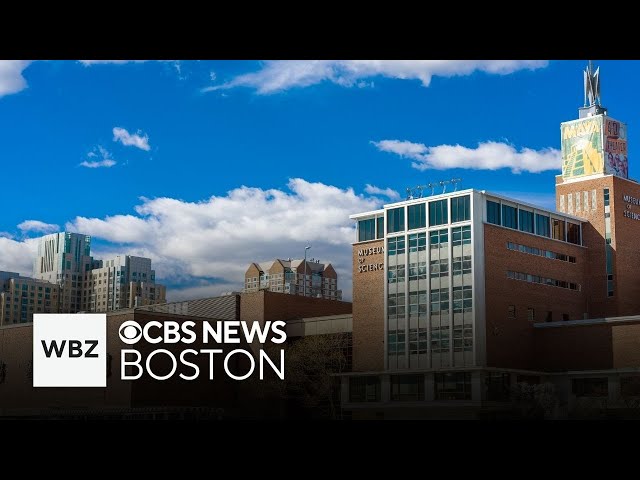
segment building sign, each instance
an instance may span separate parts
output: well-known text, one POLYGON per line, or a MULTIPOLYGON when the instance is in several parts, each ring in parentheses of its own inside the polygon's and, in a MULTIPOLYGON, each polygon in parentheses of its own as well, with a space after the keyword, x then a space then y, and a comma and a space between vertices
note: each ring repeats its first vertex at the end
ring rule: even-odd
POLYGON ((562 174, 563 178, 572 178, 600 173, 611 174, 624 178, 628 178, 627 138, 627 125, 604 115, 590 117, 563 123, 561 125, 562 174))
POLYGON ((627 138, 627 126, 623 123, 606 117, 604 124, 604 133, 603 131, 604 145, 605 173, 612 174, 624 178, 628 178, 627 138))
POLYGON ((631 211, 632 205, 640 206, 640 199, 633 197, 629 195, 623 195, 623 200, 626 204, 625 211, 624 209, 623 215, 625 218, 629 218, 635 220, 640 221, 640 214, 631 211))
POLYGON ((603 121, 603 115, 591 117, 561 124, 562 171, 563 178, 571 178, 603 172, 604 162, 602 141, 603 121))
POLYGON ((380 258, 378 258, 384 254, 384 247, 369 247, 369 248, 358 249, 358 273, 374 271, 384 271, 384 266, 383 257, 381 262, 380 258))

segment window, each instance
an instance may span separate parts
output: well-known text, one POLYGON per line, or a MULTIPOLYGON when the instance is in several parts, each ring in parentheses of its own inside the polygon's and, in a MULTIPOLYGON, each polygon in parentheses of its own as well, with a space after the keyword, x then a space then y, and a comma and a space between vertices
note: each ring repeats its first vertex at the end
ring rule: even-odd
POLYGON ((516 309, 515 305, 509 305, 508 308, 508 318, 511 319, 515 319, 516 317, 516 309))
POLYGON ((534 322, 535 320, 535 312, 534 308, 530 307, 528 307, 527 310, 527 320, 531 322, 534 322))
POLYGON ((569 289, 572 290, 580 291, 581 288, 579 284, 562 280, 558 280, 541 276, 519 272, 507 271, 507 278, 512 279, 524 281, 531 283, 535 283, 569 289))
POLYGON ((580 225, 569 222, 565 222, 567 223, 567 237, 566 241, 572 243, 579 245, 581 244, 580 229, 580 225))
POLYGON ((413 252, 424 251, 426 250, 426 233, 420 233, 418 234, 410 234, 408 237, 409 248, 409 252, 413 252))
POLYGON ((455 248, 455 246, 459 246, 463 244, 471 244, 471 226, 465 226, 463 227, 456 227, 452 228, 452 244, 455 248))
POLYGON ((535 215, 536 221, 536 234, 546 237, 551 237, 550 222, 550 217, 545 215, 537 214, 535 215))
POLYGON ((471 400, 471 374, 468 372, 458 372, 456 373, 437 373, 434 375, 435 391, 435 398, 438 400, 471 400))
POLYGON ((421 375, 391 375, 391 401, 419 401, 424 400, 424 377, 421 375))
POLYGON ((589 378, 573 379, 572 384, 572 393, 577 397, 608 397, 608 379, 606 378, 589 378))
POLYGON ((408 216, 408 229, 425 228, 426 226, 426 206, 425 202, 420 204, 408 206, 407 214, 408 216))
POLYGON ((517 209, 511 206, 502 204, 502 225, 509 228, 517 229, 517 209))
POLYGON ((471 312, 472 308, 472 286, 454 286, 453 289, 453 312, 456 313, 471 312))
POLYGON ((548 311, 545 319, 546 322, 551 322, 552 320, 552 311, 548 311))
POLYGON ((419 333, 417 329, 411 329, 409 332, 409 353, 412 355, 423 354, 427 354, 428 340, 427 333, 425 330, 421 330, 419 333))
POLYGON ((486 204, 487 208, 487 222, 492 224, 499 225, 501 224, 500 219, 500 204, 489 200, 488 199, 486 204))
POLYGON ((552 251, 541 249, 534 247, 523 245, 511 242, 507 242, 507 249, 517 251, 524 253, 542 256, 546 258, 564 261, 571 263, 576 263, 576 257, 571 255, 563 254, 552 251))
POLYGON ((402 231, 404 230, 404 207, 398 207, 400 208, 391 209, 387 211, 387 233, 392 233, 402 231))
POLYGON ((388 256, 396 255, 405 254, 405 236, 402 237, 388 238, 388 256))
POLYGON ((447 229, 438 230, 430 232, 430 245, 432 249, 440 247, 445 247, 448 242, 448 233, 447 229))
POLYGON ((376 376, 367 376, 363 377, 349 377, 349 401, 354 403, 365 402, 376 402, 380 401, 380 378, 376 376))
POLYGON ((388 333, 388 351, 389 355, 404 355, 406 350, 405 349, 405 332, 400 330, 392 331, 390 330, 388 333))
POLYGON ((435 289, 430 292, 430 313, 448 312, 449 308, 449 288, 443 288, 441 289, 435 289))
POLYGON ((444 224, 448 223, 447 199, 442 200, 434 201, 429 203, 429 225, 432 226, 444 224))
POLYGON ((565 241, 565 221, 563 220, 552 218, 552 238, 558 240, 565 241))
POLYGON ((451 223, 463 221, 470 220, 470 195, 459 197, 455 197, 451 199, 451 223))
POLYGON ((534 219, 533 213, 525 210, 519 209, 519 229, 525 232, 534 233, 534 223, 533 219, 534 219))
POLYGON ((604 206, 610 206, 610 197, 609 190, 610 189, 606 188, 604 190, 604 206))
POLYGON ((454 276, 458 275, 467 274, 471 273, 471 255, 467 255, 463 257, 454 257, 452 263, 453 274, 454 276))
POLYGON ((376 221, 377 223, 377 238, 380 239, 384 238, 384 217, 377 217, 376 221))
POLYGON ((363 241, 374 240, 376 235, 375 226, 375 219, 369 219, 363 220, 358 221, 358 241, 362 242, 363 241))
POLYGON ((448 268, 448 259, 435 259, 430 261, 430 278, 435 278, 444 277, 449 275, 448 268))
POLYGON ((569 315, 565 313, 563 313, 562 316, 562 320, 565 321, 569 321, 569 315))

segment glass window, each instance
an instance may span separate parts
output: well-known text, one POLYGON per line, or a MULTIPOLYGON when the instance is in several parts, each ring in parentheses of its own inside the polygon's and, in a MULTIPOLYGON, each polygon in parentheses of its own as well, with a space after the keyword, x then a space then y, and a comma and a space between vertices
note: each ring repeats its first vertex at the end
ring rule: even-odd
POLYGON ((391 209, 387 211, 387 233, 392 233, 402 231, 404 230, 404 207, 398 207, 400 208, 391 209))
POLYGON ((580 245, 581 244, 580 231, 580 225, 569 222, 567 222, 567 240, 565 241, 572 243, 580 245))
POLYGON ((369 219, 363 220, 358 221, 358 241, 363 242, 361 241, 375 240, 376 236, 375 223, 375 219, 369 219))
POLYGON ((376 402, 380 401, 380 378, 376 376, 366 376, 362 377, 350 377, 349 382, 349 401, 354 403, 361 402, 376 402))
POLYGON ((610 195, 609 190, 610 189, 606 188, 604 190, 604 206, 610 206, 610 195))
POLYGON ((404 355, 406 350, 405 349, 405 332, 400 330, 392 331, 391 329, 388 333, 388 353, 391 355, 404 355))
POLYGON ((516 309, 515 305, 509 305, 508 308, 508 318, 512 319, 516 318, 516 309))
POLYGON ((377 217, 376 221, 377 223, 377 238, 380 239, 384 238, 384 217, 377 217))
POLYGON ((455 197, 451 199, 451 223, 463 221, 470 220, 470 195, 459 197, 455 197))
POLYGON ((531 322, 535 321, 535 312, 534 308, 530 307, 528 307, 527 310, 527 320, 531 322))
POLYGON ((509 228, 517 229, 517 209, 511 206, 502 204, 502 225, 509 228))
POLYGON ((452 228, 452 245, 455 247, 464 244, 471 244, 471 226, 465 226, 463 227, 458 227, 452 228))
POLYGON ((534 218, 533 213, 525 210, 519 209, 519 229, 525 232, 534 233, 534 224, 533 220, 534 218))
POLYGON ((572 386, 572 393, 578 397, 608 397, 608 379, 606 378, 589 378, 573 379, 572 386))
POLYGON ((424 400, 424 377, 421 375, 391 375, 391 401, 419 401, 424 400))
POLYGON ((438 230, 430 232, 430 242, 431 248, 438 248, 440 245, 448 243, 448 233, 447 229, 438 230))
POLYGON ((405 254, 405 237, 403 236, 401 237, 388 238, 388 255, 390 256, 398 254, 405 254))
POLYGON ((565 221, 560 219, 552 218, 552 237, 553 239, 565 241, 565 221))
POLYGON ((471 400, 471 374, 468 372, 458 372, 454 373, 438 373, 434 374, 435 393, 436 400, 471 400))
POLYGON ((501 224, 500 219, 500 204, 489 200, 487 200, 487 222, 492 224, 499 225, 501 224))
POLYGON ((425 228, 426 226, 426 206, 425 202, 420 204, 408 206, 408 212, 407 210, 408 220, 408 229, 425 228))
POLYGON ((448 219, 447 198, 442 200, 434 201, 429 203, 429 225, 432 226, 444 224, 448 223, 448 219))
POLYGON ((550 217, 545 215, 536 214, 536 234, 547 237, 551 237, 550 226, 550 217))

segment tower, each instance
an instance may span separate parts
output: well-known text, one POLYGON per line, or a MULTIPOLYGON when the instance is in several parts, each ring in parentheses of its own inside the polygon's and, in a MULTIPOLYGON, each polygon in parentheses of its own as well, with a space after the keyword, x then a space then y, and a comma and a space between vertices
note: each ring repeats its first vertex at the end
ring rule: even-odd
POLYGON ((558 211, 588 220, 583 231, 584 245, 588 250, 587 282, 589 303, 588 308, 590 317, 598 317, 636 314, 640 313, 640 282, 635 278, 640 267, 640 254, 633 241, 640 233, 640 184, 628 178, 627 125, 612 118, 601 104, 600 69, 594 71, 591 60, 584 74, 584 106, 579 109, 579 119, 561 123, 562 174, 556 177, 556 207, 558 211))
POLYGON ((34 278, 45 280, 60 286, 60 296, 59 303, 61 312, 75 313, 82 310, 83 300, 83 285, 86 280, 86 276, 92 265, 92 258, 90 254, 90 246, 91 238, 86 235, 75 233, 63 232, 43 236, 38 240, 37 255, 34 264, 34 278))

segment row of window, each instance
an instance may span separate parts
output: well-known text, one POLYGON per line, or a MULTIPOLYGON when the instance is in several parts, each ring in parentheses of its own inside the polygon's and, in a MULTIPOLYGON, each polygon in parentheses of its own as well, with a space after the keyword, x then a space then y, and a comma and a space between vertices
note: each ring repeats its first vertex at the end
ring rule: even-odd
MULTIPOLYGON (((405 230, 405 210, 407 218, 407 226, 409 230, 427 227, 427 202, 387 210, 387 233, 395 233, 405 230)), ((384 226, 383 217, 377 217, 358 221, 358 242, 384 238, 384 226)), ((429 226, 441 225, 449 223, 449 199, 436 200, 428 203, 429 226)), ((451 198, 451 223, 470 220, 470 195, 451 198)))
MULTIPOLYGON (((435 373, 433 377, 433 387, 436 400, 471 400, 471 372, 454 372, 452 373, 435 373)), ((425 376, 418 374, 410 374, 408 375, 390 375, 390 396, 392 401, 425 401, 425 376)), ((354 403, 367 402, 381 402, 381 387, 380 376, 363 376, 361 377, 349 377, 349 401, 354 403)))
POLYGON ((550 286, 554 286, 562 288, 566 288, 572 290, 580 291, 580 285, 576 283, 553 279, 536 275, 529 274, 520 272, 507 271, 507 278, 524 281, 531 283, 536 283, 550 286))
MULTIPOLYGON (((471 243, 471 225, 451 228, 452 242, 452 246, 466 245, 471 243)), ((442 229, 429 232, 429 243, 431 249, 444 248, 448 247, 448 229, 442 229)), ((406 251, 406 243, 404 235, 399 237, 392 237, 387 240, 387 247, 389 256, 404 254, 406 251)), ((409 252, 417 252, 426 250, 426 233, 408 234, 409 252)))
POLYGON ((559 260, 564 261, 571 263, 576 263, 576 257, 574 256, 559 253, 534 247, 532 247, 512 242, 507 242, 507 248, 511 250, 517 251, 534 255, 542 256, 546 258, 559 260))
MULTIPOLYGON (((451 223, 453 223, 470 220, 470 195, 428 202, 428 208, 426 202, 407 206, 406 209, 408 230, 427 227, 427 209, 428 211, 428 226, 435 226, 449 223, 449 199, 451 203, 451 223)), ((405 207, 404 206, 387 210, 387 233, 393 233, 400 232, 405 230, 405 207)))
POLYGON ((581 232, 580 225, 575 223, 556 218, 552 218, 548 215, 533 212, 509 205, 487 200, 487 223, 493 224, 526 232, 575 244, 581 245, 581 232))
MULTIPOLYGON (((535 308, 531 307, 527 307, 527 320, 531 322, 535 322, 536 318, 536 312, 535 308)), ((509 305, 507 314, 509 319, 516 319, 516 305, 509 305)), ((553 322, 553 311, 546 311, 545 322, 553 322)), ((568 313, 562 313, 562 321, 569 321, 570 318, 568 313)))

